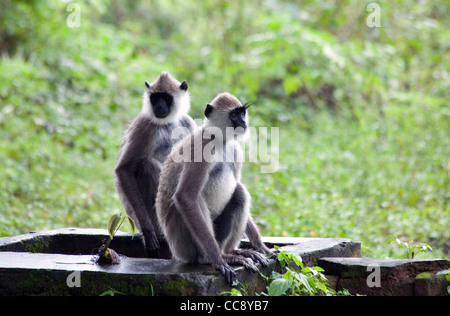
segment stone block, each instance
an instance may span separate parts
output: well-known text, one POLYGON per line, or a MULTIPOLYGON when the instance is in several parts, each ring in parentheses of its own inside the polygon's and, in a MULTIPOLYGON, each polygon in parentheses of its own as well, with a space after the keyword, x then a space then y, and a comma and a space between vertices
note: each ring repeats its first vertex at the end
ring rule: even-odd
POLYGON ((414 282, 414 290, 416 296, 437 296, 448 295, 447 287, 449 286, 449 282, 446 279, 445 275, 438 275, 434 272, 424 272, 417 275, 414 282))
MULTIPOLYGON (((101 240, 108 237, 106 230, 80 229, 72 228, 38 232, 14 237, 0 238, 0 295, 98 295, 109 290, 119 291, 128 295, 215 295, 222 291, 228 291, 231 287, 225 281, 221 274, 208 265, 180 264, 169 259, 153 258, 143 258, 143 248, 139 236, 132 239, 130 234, 120 233, 114 239, 110 246, 121 255, 121 262, 117 265, 97 265, 91 256, 92 250, 100 246, 101 240)), ((301 256, 305 265, 315 265, 322 256, 348 256, 352 257, 360 255, 360 244, 347 239, 321 238, 278 238, 264 237, 263 240, 269 248, 276 246, 301 256)), ((252 273, 238 266, 236 270, 238 280, 245 285, 250 293, 263 291, 268 283, 257 273, 252 273)), ((268 267, 259 267, 262 274, 269 276, 277 266, 276 259, 271 259, 268 267)), ((248 247, 248 241, 242 240, 241 247, 248 247)))
POLYGON ((405 259, 382 259, 360 258, 321 258, 318 264, 325 270, 325 274, 338 276, 337 289, 347 289, 353 294, 360 294, 374 296, 403 296, 426 295, 447 295, 446 287, 439 283, 439 287, 435 287, 437 280, 442 280, 442 278, 430 277, 430 280, 423 280, 425 275, 434 275, 439 271, 450 268, 450 261, 443 259, 415 260, 405 259), (416 276, 423 274, 417 280, 416 276))

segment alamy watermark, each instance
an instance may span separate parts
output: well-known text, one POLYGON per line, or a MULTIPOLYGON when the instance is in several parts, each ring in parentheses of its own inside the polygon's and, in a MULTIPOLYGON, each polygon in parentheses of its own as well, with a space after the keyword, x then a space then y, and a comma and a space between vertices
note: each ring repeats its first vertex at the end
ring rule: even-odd
POLYGON ((77 287, 77 288, 81 287, 81 271, 74 271, 67 277, 66 282, 67 286, 70 288, 72 288, 77 287))
POLYGON ((379 4, 374 2, 375 3, 369 3, 366 8, 366 11, 371 12, 368 16, 366 20, 366 23, 368 27, 373 28, 375 27, 380 28, 381 26, 381 8, 379 4))
MULTIPOLYGON (((69 2, 66 8, 66 12, 71 12, 68 16, 66 20, 66 25, 70 28, 77 28, 81 26, 81 5, 77 3, 73 2, 69 2)), ((64 0, 63 0, 61 1, 68 2, 64 0)))
MULTIPOLYGON (((203 133, 202 138, 191 138, 195 143, 185 143, 183 147, 173 153, 174 162, 250 162, 259 164, 261 173, 273 173, 279 170, 279 127, 248 127, 245 131, 242 127, 235 128, 231 127, 227 127, 224 133, 222 129, 211 126, 205 128, 203 133), (234 146, 223 147, 224 141, 233 141, 244 135, 248 135, 248 138, 242 152, 234 146)), ((185 135, 189 135, 189 130, 180 127, 174 129, 171 135, 171 139, 177 140, 185 135)))
POLYGON ((367 272, 371 272, 368 276, 366 280, 366 283, 369 288, 377 287, 381 287, 381 269, 379 265, 375 263, 372 263, 367 266, 367 272))

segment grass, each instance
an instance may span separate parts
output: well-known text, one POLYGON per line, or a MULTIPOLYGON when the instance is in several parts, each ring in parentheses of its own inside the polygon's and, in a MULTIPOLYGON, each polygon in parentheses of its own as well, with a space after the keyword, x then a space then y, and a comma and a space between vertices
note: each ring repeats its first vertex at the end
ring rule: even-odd
POLYGON ((449 256, 442 251, 448 244, 450 236, 447 228, 450 224, 449 191, 449 164, 450 150, 448 139, 449 127, 447 116, 419 109, 408 109, 393 105, 388 108, 385 118, 379 118, 375 115, 363 122, 356 122, 324 113, 317 114, 305 130, 299 127, 281 128, 280 153, 282 169, 276 174, 260 175, 254 165, 245 177, 253 197, 254 213, 264 233, 280 236, 343 237, 361 241, 367 256, 401 256, 401 252, 393 252, 384 243, 392 233, 408 238, 431 243, 436 251, 425 256, 449 256))
MULTIPOLYGON (((361 241, 367 256, 388 256, 401 257, 402 253, 384 244, 391 234, 432 244, 434 251, 421 257, 438 257, 447 256, 444 250, 450 240, 449 171, 448 117, 441 113, 392 105, 387 108, 384 118, 370 112, 366 113, 364 122, 352 120, 342 114, 336 115, 325 112, 312 113, 299 111, 293 114, 290 124, 280 127, 280 171, 270 174, 260 173, 260 165, 256 163, 245 163, 243 181, 248 187, 253 199, 253 214, 264 235, 281 236, 341 237, 361 241)), ((55 140, 55 133, 47 131, 33 121, 28 121, 10 112, 2 122, 2 128, 7 131, 8 139, 0 143, 1 168, 0 235, 5 236, 36 230, 70 226, 106 228, 109 219, 121 206, 114 189, 112 171, 114 167, 116 151, 119 145, 121 128, 114 128, 105 138, 106 150, 99 150, 89 141, 84 142, 91 132, 81 133, 72 145, 55 140)), ((255 124, 261 123, 258 118, 258 108, 254 107, 255 124)))

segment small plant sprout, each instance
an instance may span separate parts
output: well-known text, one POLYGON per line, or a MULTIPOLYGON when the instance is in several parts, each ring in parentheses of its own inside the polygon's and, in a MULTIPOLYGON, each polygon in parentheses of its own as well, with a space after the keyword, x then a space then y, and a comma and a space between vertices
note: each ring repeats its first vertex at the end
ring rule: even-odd
POLYGON ((129 223, 131 227, 133 237, 134 237, 135 231, 135 224, 131 217, 127 215, 124 216, 120 213, 113 215, 110 219, 108 225, 108 232, 110 236, 111 241, 112 240, 116 232, 119 230, 125 219, 128 219, 129 223))
POLYGON ((102 246, 99 248, 98 255, 97 263, 115 264, 119 264, 120 260, 118 255, 113 249, 109 248, 110 244, 118 230, 119 230, 125 219, 128 219, 132 232, 132 238, 134 238, 135 230, 135 225, 133 220, 127 215, 123 216, 121 213, 119 213, 112 216, 109 221, 107 229, 108 229, 109 236, 108 240, 104 239, 102 242, 102 246))
POLYGON ((390 235, 391 238, 386 241, 386 243, 391 244, 391 245, 395 243, 402 249, 405 251, 406 257, 408 259, 414 259, 415 255, 421 253, 425 253, 429 251, 432 251, 432 247, 425 243, 412 244, 414 243, 414 241, 410 241, 409 243, 404 242, 398 238, 394 235, 390 235))

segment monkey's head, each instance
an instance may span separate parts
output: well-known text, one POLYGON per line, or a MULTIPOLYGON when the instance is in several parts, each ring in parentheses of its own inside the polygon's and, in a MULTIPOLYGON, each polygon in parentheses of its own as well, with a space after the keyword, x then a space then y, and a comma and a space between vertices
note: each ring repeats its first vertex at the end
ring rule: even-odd
POLYGON ((182 115, 186 115, 190 107, 190 97, 187 91, 188 86, 185 80, 181 83, 167 72, 162 72, 156 80, 152 83, 145 82, 147 89, 144 94, 143 107, 143 111, 155 124, 162 125, 172 122, 182 115))
POLYGON ((205 126, 213 126, 221 129, 224 137, 225 137, 227 128, 232 127, 234 134, 240 138, 244 137, 245 138, 248 134, 249 121, 248 114, 248 104, 243 104, 234 96, 228 93, 222 93, 217 96, 214 99, 211 103, 207 105, 204 113, 206 117, 205 126))

